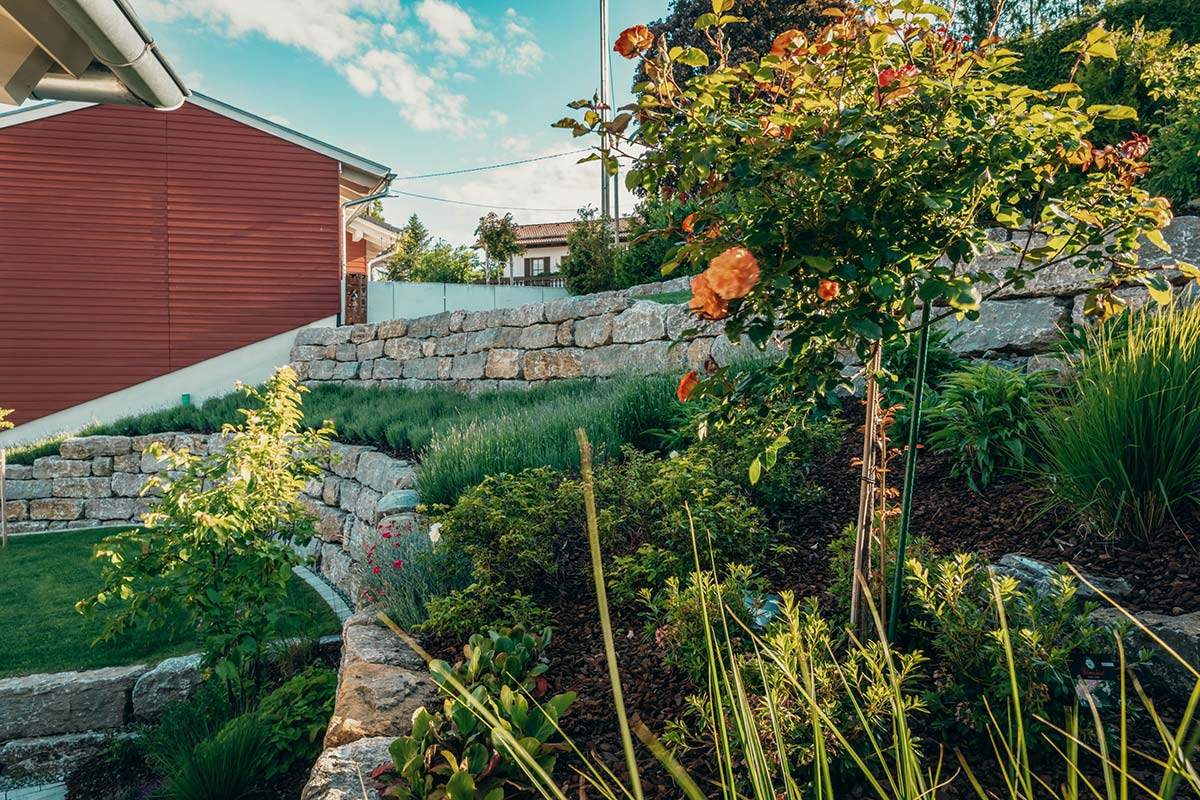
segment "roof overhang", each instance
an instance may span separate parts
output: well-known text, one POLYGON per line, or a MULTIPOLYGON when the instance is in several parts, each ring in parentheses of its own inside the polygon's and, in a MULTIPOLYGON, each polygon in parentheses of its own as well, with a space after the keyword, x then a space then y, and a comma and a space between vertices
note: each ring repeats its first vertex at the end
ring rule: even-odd
POLYGON ((385 251, 394 245, 399 238, 400 234, 390 226, 382 225, 370 216, 360 215, 349 222, 347 229, 353 241, 366 240, 381 251, 385 251))
POLYGON ((0 0, 0 104, 18 105, 30 99, 140 105, 166 110, 179 107, 190 94, 125 0, 0 0))
MULTIPOLYGON (((342 202, 358 199, 376 193, 386 187, 395 176, 388 167, 284 126, 199 93, 190 93, 186 102, 267 133, 337 161, 340 166, 339 194, 342 202)), ((0 129, 30 122, 95 106, 97 102, 63 101, 37 105, 0 114, 0 129)))

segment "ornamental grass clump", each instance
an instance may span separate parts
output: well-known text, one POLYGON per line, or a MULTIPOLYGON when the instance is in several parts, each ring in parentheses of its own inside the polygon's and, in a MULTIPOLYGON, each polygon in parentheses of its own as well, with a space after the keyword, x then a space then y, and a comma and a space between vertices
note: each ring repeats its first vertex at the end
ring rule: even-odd
POLYGON ((1039 447, 1052 500, 1072 511, 1085 531, 1104 538, 1154 537, 1168 529, 1178 529, 1178 518, 1197 502, 1196 488, 1200 483, 1200 306, 1173 307, 1160 313, 1130 312, 1127 324, 1103 323, 1088 335, 1088 349, 1075 369, 1075 380, 1067 400, 1058 406, 1039 447))

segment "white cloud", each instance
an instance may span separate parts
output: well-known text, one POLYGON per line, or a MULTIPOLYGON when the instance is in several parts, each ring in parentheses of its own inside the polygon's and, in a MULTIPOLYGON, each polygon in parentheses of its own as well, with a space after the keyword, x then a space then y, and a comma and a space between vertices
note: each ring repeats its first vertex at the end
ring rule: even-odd
POLYGON ((290 120, 285 116, 276 114, 272 114, 267 117, 268 120, 277 124, 288 127, 292 126, 290 120))
POLYGON ((155 22, 192 18, 232 39, 256 34, 276 43, 312 53, 343 75, 354 90, 367 97, 377 93, 398 107, 403 118, 417 130, 464 133, 470 119, 466 97, 454 91, 450 82, 468 82, 481 65, 490 65, 508 73, 526 74, 541 64, 544 54, 524 19, 519 19, 513 9, 507 10, 508 30, 503 39, 490 32, 491 24, 476 20, 452 0, 419 0, 415 7, 415 21, 397 0, 136 0, 140 14, 155 22), (426 67, 417 59, 431 48, 441 53, 437 65, 426 67))
POLYGON ((481 35, 469 15, 462 8, 445 0, 421 0, 416 7, 416 15, 435 35, 439 49, 450 54, 462 56, 469 52, 471 43, 481 35))

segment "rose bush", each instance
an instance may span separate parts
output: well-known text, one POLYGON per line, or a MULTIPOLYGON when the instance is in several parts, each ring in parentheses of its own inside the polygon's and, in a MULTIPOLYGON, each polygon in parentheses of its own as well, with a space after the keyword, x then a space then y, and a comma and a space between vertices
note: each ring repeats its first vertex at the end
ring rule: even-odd
MULTIPOLYGON (((1090 141, 1097 120, 1128 118, 1130 108, 1085 104, 1074 82, 1038 91, 1011 80, 1022 57, 994 37, 973 45, 951 35, 949 12, 916 0, 868 3, 851 12, 830 8, 828 26, 811 40, 795 29, 779 35, 767 57, 740 64, 730 62, 725 29, 739 23, 730 0, 713 0, 712 9, 695 22, 707 35, 709 48, 654 46, 641 26, 622 32, 616 51, 640 59, 648 80, 635 85, 637 101, 604 123, 593 99, 570 104, 585 115, 555 123, 580 135, 604 133, 614 149, 592 155, 612 163, 624 153, 638 152, 626 182, 635 191, 700 207, 670 230, 676 241, 662 272, 687 264, 707 267, 693 282, 693 310, 704 319, 725 319, 727 335, 761 346, 781 331, 787 352, 778 364, 735 381, 718 369, 698 391, 721 399, 725 411, 782 386, 802 401, 800 411, 828 396, 842 381, 847 349, 866 359, 874 345, 911 331, 913 314, 925 302, 939 307, 934 320, 952 314, 976 319, 982 300, 1055 264, 1074 264, 1099 274, 1089 307, 1103 314, 1121 303, 1111 290, 1122 281, 1139 281, 1161 297, 1170 289, 1161 270, 1144 270, 1137 253, 1141 237, 1165 248, 1158 230, 1170 220, 1169 204, 1137 187, 1147 144, 1141 139, 1105 148, 1090 141), (975 259, 988 249, 1010 251, 1003 270, 984 268, 975 259), (990 228, 1008 228, 1006 242, 988 241, 990 228), (679 65, 704 68, 681 84, 679 65), (1059 181, 1067 172, 1082 173, 1082 180, 1059 181)), ((1079 64, 1113 54, 1106 33, 1097 27, 1071 49, 1079 64)))

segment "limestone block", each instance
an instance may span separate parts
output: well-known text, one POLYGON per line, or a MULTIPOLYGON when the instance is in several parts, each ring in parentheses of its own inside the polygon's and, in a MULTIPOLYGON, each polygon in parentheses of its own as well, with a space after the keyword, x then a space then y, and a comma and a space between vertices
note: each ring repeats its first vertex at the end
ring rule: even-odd
POLYGON ((1057 298, 1036 298, 1025 300, 992 301, 981 306, 979 321, 955 320, 952 316, 942 323, 950 332, 950 346, 959 353, 980 354, 990 351, 1000 351, 1020 353, 1033 353, 1046 350, 1059 338, 1061 327, 1068 321, 1068 310, 1057 298))
POLYGON ((79 520, 83 514, 84 501, 80 499, 69 499, 53 498, 51 499, 37 499, 30 501, 29 514, 31 520, 62 521, 79 520))
POLYGON ((450 315, 447 311, 437 314, 410 320, 408 326, 408 336, 420 339, 445 336, 450 333, 450 315))
POLYGON ((84 513, 86 517, 101 520, 117 520, 130 521, 138 518, 138 502, 132 498, 117 498, 95 499, 86 500, 84 506, 84 513))
POLYGON ((28 517, 28 503, 24 500, 12 500, 4 502, 2 510, 5 520, 9 522, 25 521, 28 517))
POLYGON ((574 345, 574 320, 567 320, 557 325, 556 343, 560 346, 568 347, 574 345))
MULTIPOLYGON (((112 494, 118 497, 129 498, 135 498, 140 496, 147 480, 147 476, 139 473, 128 473, 116 472, 111 478, 112 494)), ((162 489, 154 488, 149 494, 160 495, 162 489)))
POLYGON ((317 360, 323 358, 326 350, 326 345, 307 345, 294 347, 291 351, 289 360, 294 363, 297 362, 307 362, 317 360))
POLYGON ((50 497, 52 490, 52 484, 50 480, 7 480, 6 485, 6 499, 21 500, 50 497))
POLYGON ((496 348, 515 348, 519 343, 522 332, 521 328, 494 327, 472 332, 467 335, 466 352, 473 353, 496 348))
POLYGON ((307 376, 310 380, 317 381, 327 381, 332 379, 334 374, 335 361, 327 359, 321 359, 310 362, 307 367, 307 376))
POLYGON ((377 767, 391 763, 389 748, 395 736, 383 736, 358 739, 341 746, 325 750, 314 765, 301 795, 301 800, 379 800, 379 794, 374 788, 370 775, 377 767), (362 793, 365 784, 367 794, 362 793))
POLYGON ((386 358, 375 361, 372 373, 372 377, 377 380, 385 380, 396 379, 402 377, 404 363, 403 361, 386 358))
POLYGON ((350 327, 349 341, 357 345, 372 341, 377 338, 379 325, 375 324, 361 324, 350 327))
POLYGON ((586 348, 596 347, 610 344, 612 340, 614 315, 610 314, 603 314, 598 316, 582 318, 574 322, 574 337, 577 345, 586 348))
POLYGON ((656 303, 643 301, 634 304, 631 308, 616 315, 613 325, 613 342, 618 343, 636 343, 662 339, 666 336, 665 325, 667 306, 656 303))
POLYGON ((150 668, 146 665, 134 665, 79 672, 69 672, 0 679, 0 741, 114 728, 127 722, 127 709, 132 689, 137 679, 150 668))
POLYGON ((384 340, 392 339, 404 336, 407 329, 407 320, 389 320, 379 324, 377 332, 377 338, 384 340))
POLYGON ((425 357, 411 360, 404 365, 404 378, 427 380, 445 380, 449 378, 450 364, 450 357, 425 357))
POLYGON ((366 361, 378 358, 383 355, 385 343, 380 340, 371 340, 358 345, 357 350, 356 357, 358 361, 366 361))
POLYGON ((402 487, 406 488, 412 485, 414 474, 412 466, 408 463, 377 452, 368 452, 360 457, 355 476, 357 482, 379 493, 386 493, 402 487))
POLYGON ((110 456, 99 456, 92 459, 92 475, 99 477, 109 477, 113 474, 114 468, 114 457, 110 456))
POLYGON ((36 459, 33 466, 33 474, 35 479, 43 479, 91 476, 91 461, 65 460, 57 456, 47 456, 36 459))
POLYGON ((522 331, 517 346, 522 349, 528 350, 552 347, 557 343, 557 325, 548 323, 531 325, 522 331))
POLYGON ((333 354, 334 361, 342 362, 357 361, 358 346, 349 342, 346 342, 335 346, 333 354))
POLYGON ((461 354, 466 352, 467 333, 453 333, 440 338, 436 340, 434 348, 434 354, 440 356, 451 356, 461 354))
POLYGON ((523 356, 520 350, 505 348, 497 348, 489 351, 487 361, 485 365, 485 377, 497 379, 511 379, 521 377, 523 356))
POLYGON ((530 381, 577 377, 582 374, 582 365, 580 357, 580 351, 576 349, 557 349, 553 350, 535 351, 526 353, 524 359, 524 378, 530 381))
POLYGON ((454 356, 450 370, 450 378, 457 380, 471 380, 482 379, 485 373, 485 369, 488 359, 488 353, 481 352, 454 356))
POLYGON ((164 708, 169 704, 186 700, 191 691, 201 684, 200 653, 166 659, 137 679, 132 690, 132 712, 137 721, 149 721, 157 719, 164 708))
POLYGON ((111 479, 106 477, 80 477, 78 478, 57 478, 52 481, 52 496, 58 498, 103 498, 111 496, 111 479))
POLYGON ((541 303, 534 303, 514 308, 500 309, 493 313, 498 314, 502 325, 525 328, 546 321, 545 314, 545 305, 541 303))
POLYGON ((363 453, 372 450, 369 447, 343 444, 338 442, 333 442, 330 446, 330 468, 333 473, 341 477, 353 477, 357 469, 358 460, 363 453))
POLYGON ((65 459, 89 459, 99 456, 116 456, 131 453, 132 442, 131 438, 126 436, 92 436, 88 437, 67 438, 60 446, 60 455, 65 459))

